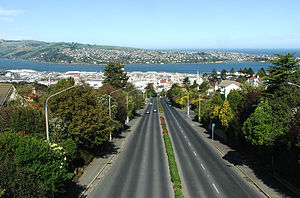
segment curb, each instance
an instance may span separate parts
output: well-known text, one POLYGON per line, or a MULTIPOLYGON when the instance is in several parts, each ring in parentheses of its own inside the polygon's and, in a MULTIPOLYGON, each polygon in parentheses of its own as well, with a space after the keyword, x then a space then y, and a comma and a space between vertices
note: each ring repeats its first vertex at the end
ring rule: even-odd
MULTIPOLYGON (((253 181, 251 177, 240 167, 237 166, 233 164, 234 168, 235 167, 250 180, 254 185, 256 187, 267 197, 270 198, 272 198, 268 193, 264 191, 262 187, 260 187, 257 183, 253 181)), ((216 148, 223 157, 225 155, 213 141, 207 141, 216 148)), ((187 116, 188 120, 192 121, 192 118, 189 116, 187 116)), ((207 138, 202 132, 199 133, 205 138, 207 138)), ((193 124, 191 125, 194 127, 196 127, 193 124)), ((206 139, 208 140, 210 139, 206 139)))
MULTIPOLYGON (((123 150, 125 144, 128 140, 128 139, 132 134, 131 132, 124 140, 120 145, 119 149, 118 149, 117 153, 113 154, 112 155, 109 159, 96 175, 92 180, 80 194, 79 197, 83 197, 88 196, 89 192, 88 194, 86 194, 90 189, 90 188, 98 177, 99 177, 108 166, 109 165, 111 165, 113 160, 117 155, 118 154, 123 150)), ((132 128, 135 128, 138 122, 137 122, 133 124, 132 128)), ((145 109, 141 109, 142 112, 145 109)), ((140 118, 141 117, 137 118, 140 119, 140 118)), ((97 183, 96 185, 98 185, 97 183)), ((93 189, 92 190, 93 192, 93 189)))

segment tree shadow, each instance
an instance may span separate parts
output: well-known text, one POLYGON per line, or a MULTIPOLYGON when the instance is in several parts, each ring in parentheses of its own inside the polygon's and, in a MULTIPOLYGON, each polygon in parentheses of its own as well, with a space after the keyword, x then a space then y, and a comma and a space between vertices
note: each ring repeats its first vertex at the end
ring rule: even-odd
POLYGON ((67 189, 67 193, 59 195, 55 195, 55 197, 68 198, 83 198, 87 197, 86 195, 82 195, 82 193, 86 190, 86 186, 83 186, 78 184, 74 182, 70 182, 68 185, 67 189))

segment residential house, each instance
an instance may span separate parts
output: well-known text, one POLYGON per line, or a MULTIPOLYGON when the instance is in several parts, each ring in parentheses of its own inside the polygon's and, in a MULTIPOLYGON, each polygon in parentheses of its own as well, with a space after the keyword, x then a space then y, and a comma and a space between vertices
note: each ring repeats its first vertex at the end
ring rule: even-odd
POLYGON ((1 107, 8 101, 14 98, 14 94, 16 91, 16 90, 12 84, 4 83, 0 83, 0 107, 1 107))
POLYGON ((225 95, 225 98, 227 98, 227 96, 230 92, 232 90, 237 90, 242 88, 240 88, 241 84, 239 82, 228 80, 223 80, 217 85, 216 83, 216 87, 215 90, 220 90, 220 93, 225 95))

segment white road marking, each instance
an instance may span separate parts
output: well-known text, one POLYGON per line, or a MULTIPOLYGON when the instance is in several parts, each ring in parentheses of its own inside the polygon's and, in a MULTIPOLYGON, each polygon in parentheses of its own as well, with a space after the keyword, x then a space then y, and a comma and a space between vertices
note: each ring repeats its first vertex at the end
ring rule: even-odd
POLYGON ((219 192, 214 183, 212 183, 214 187, 218 194, 219 194, 219 192))
POLYGON ((184 137, 187 139, 187 137, 185 135, 184 137))
POLYGON ((201 165, 203 169, 204 171, 205 169, 205 168, 201 162, 201 165))
POLYGON ((190 142, 188 142, 189 146, 191 146, 190 142))
POLYGON ((193 152, 195 156, 197 156, 196 152, 195 151, 193 152))

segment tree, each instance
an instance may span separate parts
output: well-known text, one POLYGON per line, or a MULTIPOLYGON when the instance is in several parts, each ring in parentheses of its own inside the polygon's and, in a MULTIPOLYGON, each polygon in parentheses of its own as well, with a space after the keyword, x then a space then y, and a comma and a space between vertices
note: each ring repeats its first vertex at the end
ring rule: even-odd
POLYGON ((226 130, 228 129, 229 125, 229 124, 233 118, 233 114, 231 108, 227 99, 225 99, 225 100, 219 111, 219 112, 218 116, 221 122, 222 126, 224 126, 226 130))
POLYGON ((148 83, 146 87, 145 88, 147 96, 148 97, 155 97, 156 96, 156 92, 152 83, 148 83))
POLYGON ((109 62, 105 68, 104 76, 105 76, 103 83, 107 83, 118 89, 121 88, 125 87, 129 78, 126 73, 124 69, 124 65, 123 65, 119 62, 109 62))
POLYGON ((189 78, 190 77, 186 77, 183 79, 183 83, 185 86, 189 86, 191 84, 189 78))
POLYGON ((44 113, 40 110, 36 109, 33 109, 29 107, 15 107, 11 115, 10 116, 10 130, 14 131, 15 132, 20 132, 32 135, 36 135, 40 138, 45 138, 45 117, 44 113))
POLYGON ((231 68, 230 73, 232 76, 235 72, 234 68, 231 68))
POLYGON ((60 79, 55 86, 51 88, 50 93, 51 95, 56 93, 62 90, 72 86, 75 84, 75 80, 71 77, 64 79, 60 79))
POLYGON ((87 86, 81 87, 76 87, 72 89, 72 91, 62 93, 53 98, 49 103, 49 108, 53 117, 58 117, 62 119, 67 125, 67 133, 72 139, 80 148, 92 151, 100 146, 109 139, 109 134, 115 129, 112 125, 112 120, 109 118, 108 109, 103 107, 99 102, 98 104, 98 98, 96 92, 91 87, 87 86))
POLYGON ((221 77, 224 81, 226 78, 226 74, 227 72, 224 68, 221 72, 221 77))
MULTIPOLYGON (((32 188, 35 189, 41 187, 40 190, 42 191, 44 190, 49 193, 52 191, 55 192, 64 192, 64 186, 66 181, 71 179, 75 175, 71 173, 69 174, 66 169, 67 164, 63 148, 58 146, 55 144, 50 145, 45 141, 40 141, 39 139, 21 134, 6 133, 0 136, 0 154, 1 152, 0 161, 4 163, 8 163, 4 161, 9 158, 12 163, 10 168, 18 170, 20 167, 21 171, 20 174, 22 174, 29 179, 28 183, 36 182, 37 185, 29 186, 25 185, 24 187, 32 188), (30 174, 27 176, 25 175, 30 174)), ((9 186, 12 188, 16 188, 10 183, 5 182, 13 182, 11 181, 2 181, 5 186, 9 186)), ((9 189, 9 191, 13 192, 17 189, 9 189)), ((26 189, 27 193, 30 193, 31 189, 26 189)), ((16 182, 17 186, 21 183, 16 182)), ((40 194, 42 192, 36 191, 40 194)))
POLYGON ((275 65, 268 68, 270 75, 266 78, 268 87, 267 92, 271 94, 275 92, 279 87, 280 85, 288 83, 287 82, 287 80, 288 76, 292 74, 294 70, 298 67, 299 69, 299 61, 295 58, 293 54, 288 53, 287 55, 282 55, 278 54, 276 55, 277 59, 270 61, 270 62, 275 65))
POLYGON ((256 76, 259 77, 263 78, 264 77, 267 75, 266 72, 264 68, 262 68, 257 72, 256 76))
POLYGON ((208 78, 212 80, 210 81, 216 82, 217 80, 217 72, 215 68, 212 70, 210 77, 208 78))
POLYGON ((272 115, 272 110, 269 104, 268 100, 262 100, 259 104, 255 110, 255 112, 244 122, 242 130, 245 136, 245 139, 251 143, 252 145, 263 146, 268 146, 273 145, 275 137, 279 134, 275 134, 279 132, 280 131, 275 130, 273 126, 276 125, 276 120, 272 115))
POLYGON ((237 90, 231 90, 227 97, 227 99, 234 114, 236 113, 238 109, 238 105, 243 98, 243 93, 242 95, 241 91, 237 90))
POLYGON ((247 70, 247 74, 252 77, 254 74, 254 72, 252 68, 251 67, 247 70))

